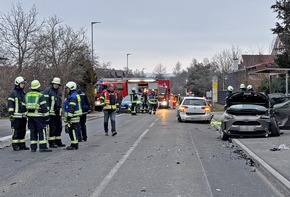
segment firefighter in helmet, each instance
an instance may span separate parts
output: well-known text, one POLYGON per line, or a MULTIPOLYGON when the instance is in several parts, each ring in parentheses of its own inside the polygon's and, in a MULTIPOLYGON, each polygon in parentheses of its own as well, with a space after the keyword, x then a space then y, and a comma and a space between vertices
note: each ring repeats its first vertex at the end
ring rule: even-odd
POLYGON ((61 139, 62 125, 62 96, 60 88, 61 84, 60 78, 56 77, 55 76, 51 82, 51 85, 45 89, 43 93, 46 100, 49 111, 50 118, 49 125, 48 137, 49 147, 52 148, 62 147, 66 146, 62 143, 61 139))
POLYGON ((15 87, 14 88, 11 92, 8 99, 8 109, 10 117, 12 132, 12 147, 14 151, 25 150, 29 150, 29 149, 25 144, 26 124, 27 124, 26 113, 26 106, 24 101, 25 95, 24 89, 25 87, 26 81, 22 76, 18 76, 15 80, 14 83, 15 87))
POLYGON ((158 103, 157 96, 154 90, 155 89, 152 89, 151 94, 150 94, 148 99, 149 101, 150 106, 149 110, 149 114, 153 113, 154 115, 156 112, 156 111, 158 103))
POLYGON ((66 92, 68 95, 64 103, 65 121, 66 125, 65 127, 66 133, 68 133, 71 140, 71 145, 66 147, 67 150, 77 150, 78 148, 78 134, 80 131, 79 123, 80 121, 80 117, 82 114, 81 104, 81 100, 80 95, 78 95, 76 91, 77 87, 76 83, 72 81, 71 81, 66 84, 66 92))
POLYGON ((131 106, 131 115, 137 115, 137 105, 138 97, 136 93, 135 87, 133 87, 130 94, 131 106))
POLYGON ((37 148, 37 143, 39 143, 39 151, 42 152, 51 152, 52 150, 47 148, 46 131, 46 126, 49 122, 49 113, 48 109, 44 95, 40 93, 39 89, 41 85, 39 81, 34 79, 31 83, 31 91, 26 94, 25 98, 25 102, 27 110, 28 123, 28 127, 30 130, 30 142, 31 152, 36 152, 37 148))

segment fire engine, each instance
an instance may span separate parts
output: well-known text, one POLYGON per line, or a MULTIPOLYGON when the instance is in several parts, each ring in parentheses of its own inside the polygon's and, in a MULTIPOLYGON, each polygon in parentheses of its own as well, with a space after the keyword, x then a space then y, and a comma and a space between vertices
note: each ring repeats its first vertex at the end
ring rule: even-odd
POLYGON ((142 94, 142 92, 147 92, 149 96, 149 93, 150 95, 152 90, 153 90, 157 93, 158 97, 158 105, 159 107, 168 108, 169 106, 170 94, 170 80, 166 79, 161 79, 139 78, 124 79, 111 78, 105 78, 97 82, 95 92, 95 110, 100 111, 102 108, 100 101, 100 97, 102 94, 103 90, 107 89, 108 84, 114 84, 117 92, 123 98, 129 94, 133 88, 134 87, 135 88, 137 93, 142 94))

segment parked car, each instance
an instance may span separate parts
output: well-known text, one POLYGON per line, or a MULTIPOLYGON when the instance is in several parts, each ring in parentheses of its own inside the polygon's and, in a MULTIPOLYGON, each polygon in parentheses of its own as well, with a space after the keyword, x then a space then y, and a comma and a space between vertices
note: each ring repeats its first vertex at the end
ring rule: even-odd
MULTIPOLYGON (((121 113, 130 113, 132 104, 130 99, 130 95, 128 95, 124 97, 121 103, 120 110, 121 113)), ((136 113, 139 113, 141 108, 142 108, 141 95, 137 95, 138 98, 136 111, 138 112, 136 113)))
POLYGON ((250 92, 237 92, 232 94, 227 98, 226 103, 226 109, 222 117, 220 131, 220 136, 222 140, 228 140, 229 137, 234 136, 266 136, 270 135, 275 136, 279 136, 280 132, 276 120, 274 116, 274 111, 270 104, 269 97, 262 93, 250 92))
POLYGON ((210 123, 211 119, 210 107, 206 100, 202 97, 184 97, 181 102, 177 109, 177 119, 179 122, 186 121, 204 121, 208 123, 210 123))

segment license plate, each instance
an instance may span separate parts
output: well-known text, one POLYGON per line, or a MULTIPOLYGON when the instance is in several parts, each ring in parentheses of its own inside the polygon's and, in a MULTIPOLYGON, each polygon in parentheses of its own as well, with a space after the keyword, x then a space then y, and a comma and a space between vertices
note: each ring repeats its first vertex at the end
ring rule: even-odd
POLYGON ((239 131, 246 131, 251 132, 249 131, 254 131, 253 127, 249 126, 239 126, 239 131))

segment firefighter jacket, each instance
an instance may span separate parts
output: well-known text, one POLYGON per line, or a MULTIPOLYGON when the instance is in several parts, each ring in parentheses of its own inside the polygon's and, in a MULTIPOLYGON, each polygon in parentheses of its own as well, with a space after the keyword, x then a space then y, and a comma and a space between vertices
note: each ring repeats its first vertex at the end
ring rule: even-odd
POLYGON ((72 91, 68 96, 65 101, 64 103, 65 121, 72 123, 79 123, 80 119, 80 117, 82 114, 81 104, 81 100, 80 95, 79 95, 74 91, 72 91))
POLYGON ((148 102, 148 98, 147 93, 143 93, 141 97, 142 104, 143 103, 147 103, 148 102))
POLYGON ((119 104, 117 101, 118 101, 118 97, 116 92, 111 92, 108 90, 104 90, 102 96, 100 98, 102 107, 103 106, 104 106, 104 110, 116 110, 116 109, 119 104))
POLYGON ((15 86, 15 88, 10 94, 8 100, 8 107, 9 115, 12 116, 14 117, 12 118, 19 118, 26 117, 27 109, 26 111, 25 96, 25 92, 19 86, 15 86))
POLYGON ((158 100, 157 102, 157 97, 155 93, 151 93, 153 94, 149 95, 149 103, 152 104, 157 104, 158 100))
POLYGON ((132 103, 137 103, 138 99, 138 97, 136 93, 135 92, 131 92, 130 95, 131 104, 132 103))
POLYGON ((61 116, 62 110, 62 95, 60 90, 58 89, 53 88, 53 86, 50 86, 45 89, 43 93, 47 103, 47 105, 49 109, 49 115, 56 116, 61 116))
POLYGON ((27 116, 30 117, 43 117, 47 118, 49 115, 48 109, 44 95, 37 90, 32 90, 25 95, 25 102, 27 110, 27 116))

